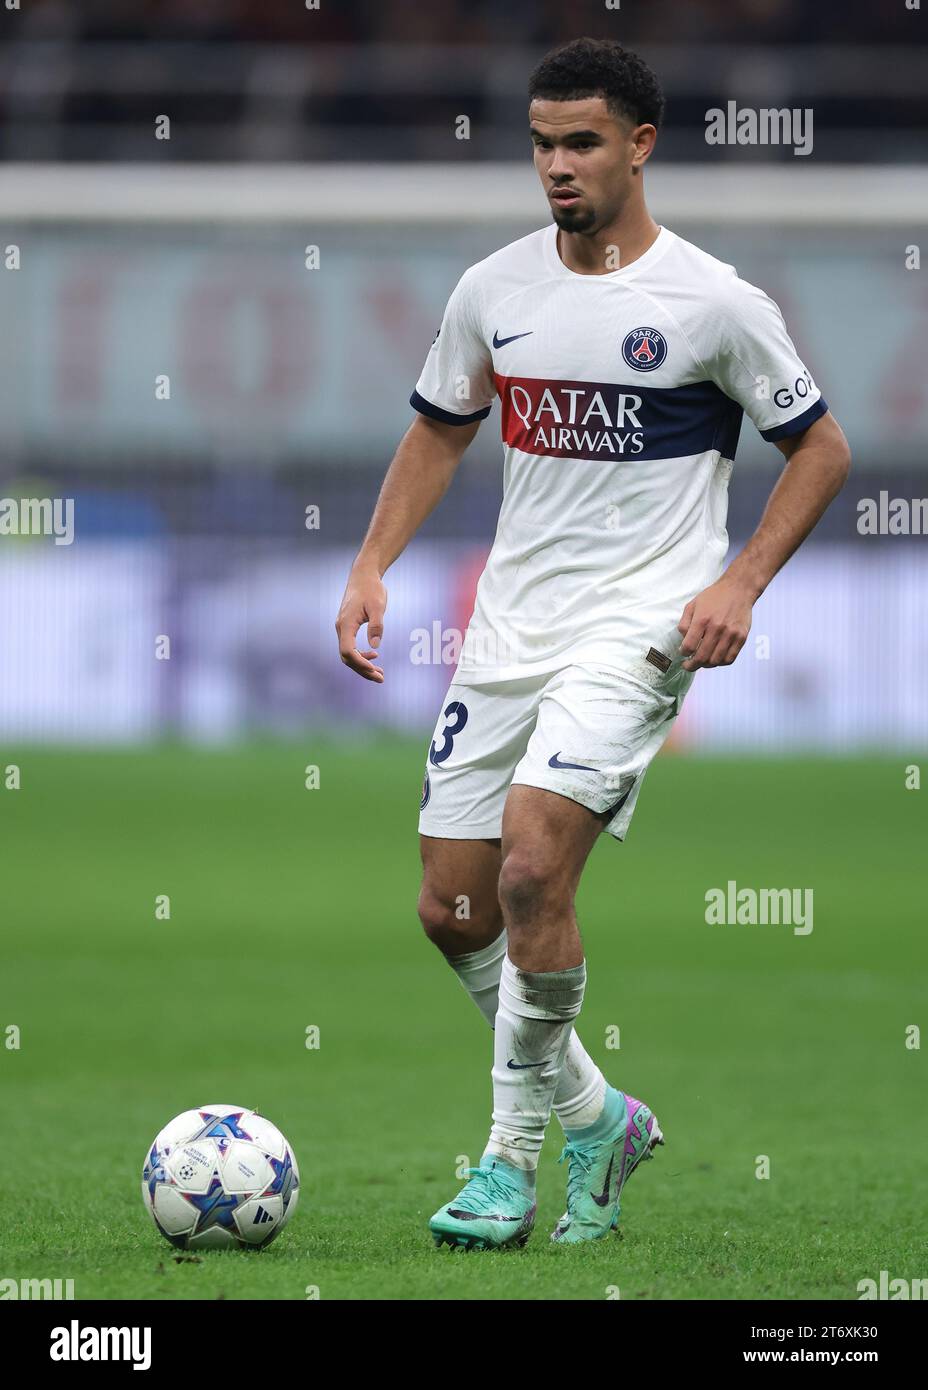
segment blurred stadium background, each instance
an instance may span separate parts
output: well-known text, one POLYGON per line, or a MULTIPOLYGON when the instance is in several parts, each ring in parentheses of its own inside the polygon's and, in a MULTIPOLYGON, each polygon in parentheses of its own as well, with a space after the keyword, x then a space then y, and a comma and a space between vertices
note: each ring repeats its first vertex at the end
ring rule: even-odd
MULTIPOLYGON (((927 121, 917 15, 861 3, 810 8, 790 1, 625 5, 368 3, 343 6, 182 0, 125 4, 35 2, 3 15, 1 205, 4 247, 21 247, 21 266, 2 273, 0 496, 74 497, 76 543, 5 537, 0 544, 0 740, 68 742, 237 739, 254 734, 391 726, 426 736, 449 675, 447 663, 413 664, 411 633, 463 629, 496 519, 501 476, 497 410, 485 424, 447 500, 391 576, 383 690, 371 690, 339 665, 331 626, 345 576, 394 446, 412 415, 407 401, 452 286, 467 264, 547 221, 524 130, 526 74, 547 46, 582 32, 617 35, 652 61, 667 88, 668 121, 647 179, 654 216, 734 265, 779 301, 798 346, 852 442, 856 469, 845 493, 756 610, 754 636, 769 636, 769 660, 747 650, 732 671, 697 680, 675 738, 696 748, 911 747, 928 735, 925 538, 857 534, 859 498, 922 495, 928 431, 924 361, 928 295, 905 250, 925 230, 928 194, 919 168, 927 121), (755 105, 813 107, 816 145, 810 158, 776 147, 707 147, 704 112, 732 98, 755 105), (171 661, 154 660, 154 637, 171 636, 171 661), (155 399, 159 374, 170 377, 170 400, 155 399), (156 118, 170 116, 170 139, 156 139, 156 118), (460 114, 471 118, 470 139, 455 138, 460 114), (319 529, 306 529, 309 506, 319 507, 319 529)), ((781 460, 745 422, 730 495, 733 549, 751 532, 781 460)))

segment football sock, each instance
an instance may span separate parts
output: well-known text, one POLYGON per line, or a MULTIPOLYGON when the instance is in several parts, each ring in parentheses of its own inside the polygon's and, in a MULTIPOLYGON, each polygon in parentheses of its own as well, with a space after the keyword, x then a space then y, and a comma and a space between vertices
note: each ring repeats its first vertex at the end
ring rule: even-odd
POLYGON ((476 951, 461 955, 445 957, 490 1026, 493 1027, 497 1010, 500 974, 503 959, 506 953, 507 935, 504 929, 497 939, 489 945, 476 951))
POLYGON ((492 1073, 494 1103, 492 1129, 485 1153, 531 1173, 536 1167, 558 1080, 569 1043, 573 1019, 580 1013, 586 980, 586 962, 565 970, 550 972, 525 972, 514 966, 507 954, 502 963, 494 1037, 494 1061, 492 1073))
POLYGON ((598 1115, 592 1119, 587 1118, 588 1113, 580 1112, 568 1121, 563 1121, 566 1138, 571 1142, 593 1143, 611 1139, 619 1127, 627 1121, 627 1103, 623 1094, 609 1085, 600 1101, 598 1115))
POLYGON ((554 1110, 568 1138, 572 1137, 575 1130, 585 1129, 598 1121, 603 1112, 608 1087, 603 1073, 585 1050, 576 1032, 572 1030, 567 1051, 554 1096, 554 1110))
MULTIPOLYGON (((565 1131, 582 1130, 595 1123, 602 1113, 607 1084, 601 1070, 585 1050, 575 1030, 571 1029, 569 1043, 554 1095, 554 1110, 565 1131)), ((490 1026, 494 1026, 498 1006, 500 974, 507 947, 507 935, 504 929, 496 941, 485 947, 467 954, 445 957, 490 1026)))

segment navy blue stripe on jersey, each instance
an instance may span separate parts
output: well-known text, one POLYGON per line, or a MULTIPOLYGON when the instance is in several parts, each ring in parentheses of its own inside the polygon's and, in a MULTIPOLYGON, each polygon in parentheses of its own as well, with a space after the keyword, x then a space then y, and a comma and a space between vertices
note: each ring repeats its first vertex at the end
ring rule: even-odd
POLYGON ((767 430, 760 431, 763 438, 769 442, 773 442, 790 437, 805 430, 829 409, 823 398, 819 399, 799 415, 787 422, 767 430))
POLYGON ((494 375, 502 403, 503 442, 528 454, 599 461, 652 460, 693 456, 717 449, 723 457, 734 459, 743 414, 742 407, 709 381, 662 388, 636 382, 629 384, 552 380, 494 375))
POLYGON ((491 406, 476 412, 464 415, 454 413, 434 405, 414 390, 410 398, 410 404, 420 413, 430 418, 452 425, 465 425, 486 418, 490 412, 491 406))

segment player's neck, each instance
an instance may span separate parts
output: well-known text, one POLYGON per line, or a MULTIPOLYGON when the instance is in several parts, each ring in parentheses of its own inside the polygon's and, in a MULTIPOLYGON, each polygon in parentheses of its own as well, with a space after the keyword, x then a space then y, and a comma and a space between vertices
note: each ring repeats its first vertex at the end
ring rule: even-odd
POLYGON ((646 253, 661 231, 643 203, 635 207, 623 210, 611 223, 591 234, 571 233, 559 229, 557 236, 557 249, 561 260, 569 270, 579 274, 603 274, 629 265, 646 253))

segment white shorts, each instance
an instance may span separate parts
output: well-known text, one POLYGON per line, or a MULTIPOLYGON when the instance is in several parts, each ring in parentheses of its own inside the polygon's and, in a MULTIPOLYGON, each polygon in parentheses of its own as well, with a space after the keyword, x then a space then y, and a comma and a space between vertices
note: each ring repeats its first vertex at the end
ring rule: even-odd
POLYGON ((673 683, 646 684, 625 673, 593 664, 576 664, 542 675, 491 684, 469 685, 452 682, 444 699, 428 755, 419 822, 419 833, 430 837, 460 839, 500 839, 505 800, 511 784, 523 784, 550 790, 604 815, 603 829, 620 841, 625 838, 647 767, 669 734, 693 674, 680 672, 673 683))

